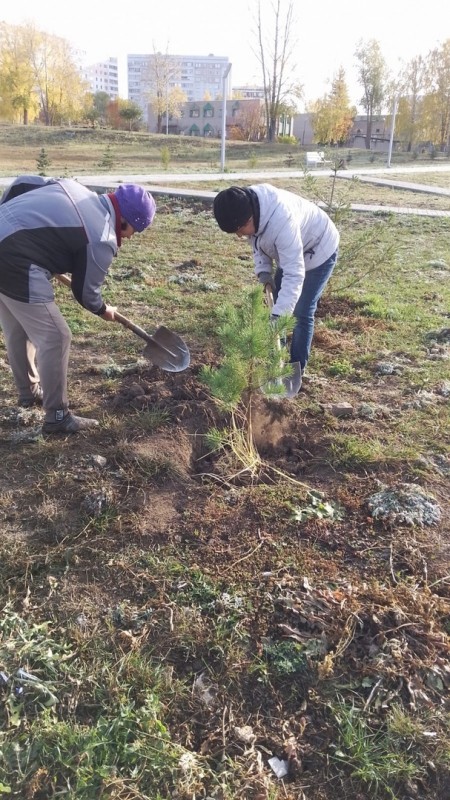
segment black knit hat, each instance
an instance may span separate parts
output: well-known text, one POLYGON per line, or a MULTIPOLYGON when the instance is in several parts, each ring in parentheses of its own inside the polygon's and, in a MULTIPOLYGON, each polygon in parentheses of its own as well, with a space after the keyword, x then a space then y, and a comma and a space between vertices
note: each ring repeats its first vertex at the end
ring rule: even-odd
POLYGON ((253 208, 248 190, 233 186, 219 192, 214 199, 213 208, 215 218, 220 228, 227 233, 234 233, 248 221, 253 216, 253 208))

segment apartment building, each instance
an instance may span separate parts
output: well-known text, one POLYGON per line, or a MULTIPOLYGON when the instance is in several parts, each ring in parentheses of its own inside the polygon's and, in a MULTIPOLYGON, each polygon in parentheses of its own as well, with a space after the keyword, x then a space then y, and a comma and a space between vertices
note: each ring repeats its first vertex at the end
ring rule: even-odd
MULTIPOLYGON (((184 103, 180 108, 178 115, 167 115, 162 119, 161 132, 178 135, 220 138, 222 133, 223 105, 223 100, 203 100, 184 103)), ((235 138, 242 138, 256 141, 264 136, 264 107, 260 99, 234 99, 226 101, 226 120, 225 124, 227 136, 231 135, 235 138)), ((158 118, 150 103, 148 109, 148 128, 150 132, 158 132, 158 118)))
POLYGON ((233 86, 232 93, 234 98, 249 99, 259 99, 264 100, 265 94, 264 87, 260 86, 250 85, 242 85, 240 86, 233 86))
POLYGON ((95 63, 83 69, 83 77, 89 83, 90 91, 94 94, 101 91, 106 93, 110 96, 111 100, 117 99, 119 95, 118 70, 118 59, 112 57, 104 61, 95 63))
POLYGON ((214 100, 222 96, 222 88, 224 71, 229 64, 228 57, 218 57, 211 54, 207 56, 189 55, 172 55, 157 53, 155 54, 131 54, 127 56, 128 90, 128 98, 140 106, 147 121, 148 104, 150 96, 158 91, 170 92, 174 87, 180 87, 188 101, 199 101, 206 98, 214 100))

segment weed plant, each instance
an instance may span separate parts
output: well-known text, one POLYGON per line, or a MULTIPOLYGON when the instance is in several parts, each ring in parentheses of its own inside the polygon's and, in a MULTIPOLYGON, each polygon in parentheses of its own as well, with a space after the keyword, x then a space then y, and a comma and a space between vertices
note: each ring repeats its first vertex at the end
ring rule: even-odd
POLYGON ((349 768, 351 778, 363 785, 373 798, 388 797, 394 800, 400 800, 401 795, 396 791, 401 782, 415 780, 421 776, 423 769, 417 763, 404 737, 398 735, 398 720, 393 724, 389 715, 384 729, 371 724, 358 708, 340 700, 333 709, 338 728, 339 736, 334 756, 336 760, 349 768))

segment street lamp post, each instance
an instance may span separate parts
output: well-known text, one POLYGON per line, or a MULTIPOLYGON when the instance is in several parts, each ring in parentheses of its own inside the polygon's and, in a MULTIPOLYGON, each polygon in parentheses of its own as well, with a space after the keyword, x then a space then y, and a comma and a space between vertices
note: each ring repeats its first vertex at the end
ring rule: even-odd
POLYGON ((222 92, 223 96, 222 113, 221 145, 221 172, 224 172, 225 164, 225 149, 226 127, 226 109, 227 93, 226 86, 227 78, 231 69, 232 64, 230 62, 227 66, 223 74, 222 79, 222 92))
POLYGON ((166 81, 166 135, 168 135, 169 129, 169 109, 168 90, 168 85, 166 81))
POLYGON ((395 122, 397 111, 397 106, 398 104, 397 97, 394 98, 392 113, 392 117, 390 135, 387 164, 387 166, 389 169, 391 165, 391 161, 393 145, 395 126, 395 122))

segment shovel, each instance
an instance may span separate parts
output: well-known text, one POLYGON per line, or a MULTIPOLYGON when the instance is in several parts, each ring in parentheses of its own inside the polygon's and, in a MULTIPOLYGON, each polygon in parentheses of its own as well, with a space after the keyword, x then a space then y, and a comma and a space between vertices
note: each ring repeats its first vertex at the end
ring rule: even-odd
MULTIPOLYGON (((172 372, 179 372, 184 370, 190 365, 190 355, 189 350, 181 337, 164 326, 159 326, 152 336, 140 327, 117 311, 114 313, 114 321, 118 322, 136 334, 147 343, 142 356, 147 359, 160 368, 165 371, 172 372)), ((71 281, 66 275, 60 274, 55 275, 59 281, 66 286, 71 287, 71 281)))
MULTIPOLYGON (((295 362, 288 365, 293 369, 290 375, 278 378, 264 385, 261 389, 264 394, 272 399, 291 399, 297 395, 302 385, 302 374, 300 362, 295 362)), ((273 296, 272 289, 270 284, 266 284, 265 289, 266 300, 270 311, 273 306, 273 296)), ((276 342, 277 349, 281 352, 281 344, 280 337, 277 335, 276 342)))

